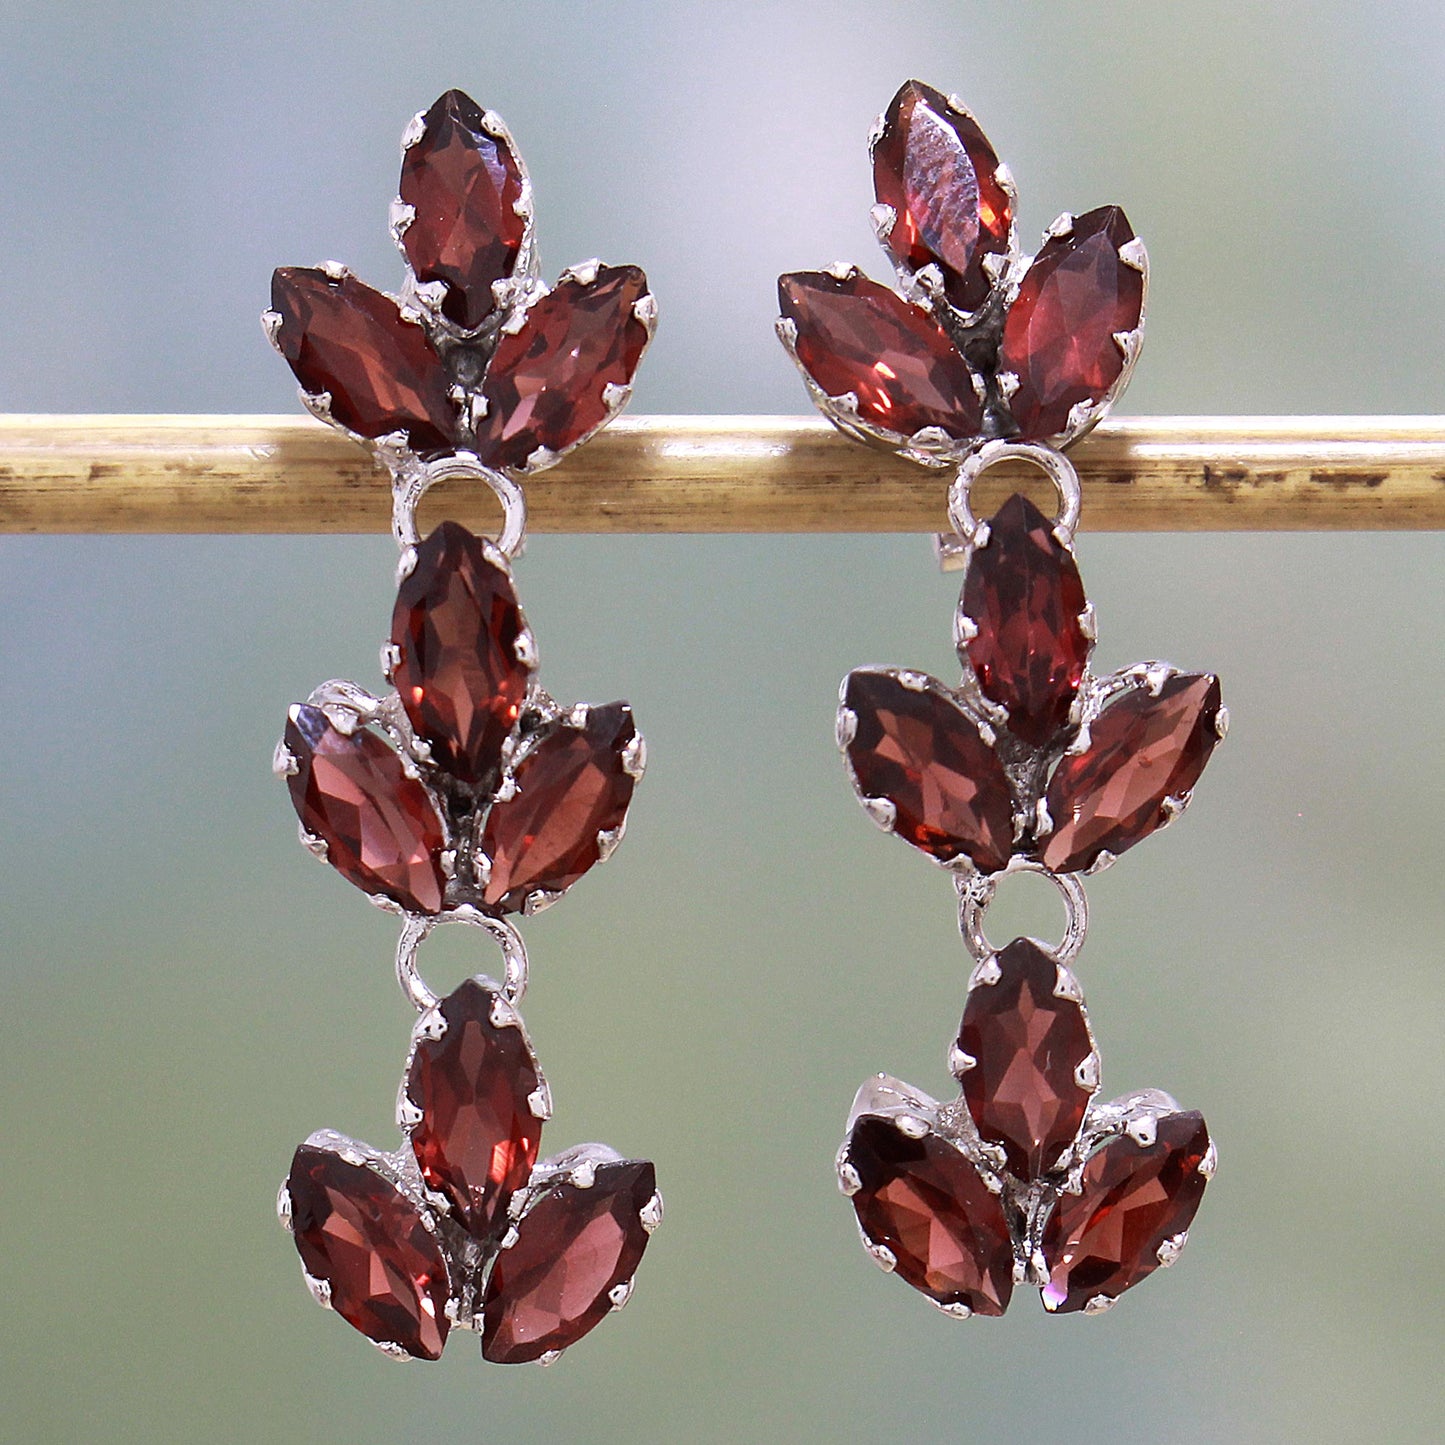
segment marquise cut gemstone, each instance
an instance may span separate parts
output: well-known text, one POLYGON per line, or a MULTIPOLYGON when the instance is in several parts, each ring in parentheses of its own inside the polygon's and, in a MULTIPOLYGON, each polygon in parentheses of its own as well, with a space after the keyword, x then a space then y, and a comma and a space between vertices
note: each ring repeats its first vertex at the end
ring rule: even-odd
POLYGON ((650 1237, 641 1216, 656 1192, 654 1165, 647 1161, 621 1161, 597 1165, 589 1188, 562 1181, 532 1203, 518 1224, 516 1242, 499 1254, 487 1287, 482 1320, 482 1354, 488 1361, 519 1364, 568 1347, 595 1327, 615 1305, 611 1293, 631 1282, 650 1237))
POLYGON ((956 441, 975 437, 981 428, 981 405, 965 362, 947 334, 931 315, 906 301, 895 292, 855 272, 842 279, 826 272, 799 272, 779 277, 780 314, 797 328, 794 349, 802 367, 827 397, 854 395, 862 422, 905 438, 927 427, 939 428, 956 441))
POLYGON ((294 1241, 307 1274, 329 1286, 331 1307, 355 1328, 376 1343, 398 1346, 414 1358, 440 1359, 450 1326, 446 1311, 450 1291, 446 1265, 437 1242, 416 1205, 392 1183, 364 1165, 352 1163, 330 1150, 304 1144, 296 1151, 286 1183, 294 1241))
POLYGON ((271 308, 281 319, 275 341, 303 389, 309 394, 329 393, 331 417, 362 437, 374 439, 397 432, 407 432, 412 449, 424 453, 448 450, 456 444, 457 412, 447 395, 448 381, 440 361, 421 327, 403 319, 395 302, 347 274, 337 280, 318 268, 279 268, 273 275, 271 308))
POLYGON ((537 1157, 543 1121, 533 1111, 529 1099, 542 1085, 537 1063, 518 1022, 493 1023, 498 993, 478 979, 468 980, 435 1007, 443 1029, 439 1038, 418 1036, 405 1084, 405 1095, 424 1117, 410 1129, 411 1145, 426 1184, 447 1199, 456 1218, 476 1239, 487 1240, 504 1220, 512 1195, 526 1184, 537 1157))
POLYGON ((1038 850, 1043 863, 1053 872, 1066 873, 1087 869, 1106 851, 1117 856, 1167 822, 1166 798, 1182 799, 1194 786, 1219 740, 1220 686, 1210 674, 1174 674, 1166 679, 1156 697, 1142 684, 1111 703, 1091 724, 1088 748, 1061 759, 1046 792, 1046 806, 1053 828, 1038 850))
POLYGON ((1020 1180, 1031 1180, 1053 1168, 1078 1135, 1093 1088, 1079 1081, 1079 1069, 1094 1051, 1084 1012, 1078 1000, 1059 994, 1060 970, 1056 960, 1028 939, 1017 938, 994 957, 1000 974, 994 983, 977 982, 968 993, 958 1044, 974 1062, 962 1075, 963 1097, 983 1139, 1003 1146, 1009 1170, 1020 1180))
POLYGON ((1189 1229, 1208 1180, 1199 1168, 1211 1145, 1202 1115, 1190 1111, 1159 1118, 1155 1142, 1143 1148, 1127 1135, 1116 1137, 1093 1154, 1084 1165, 1081 1194, 1062 1193, 1043 1231, 1042 1248, 1050 1278, 1041 1295, 1046 1308, 1055 1313, 1081 1310, 1098 1296, 1113 1300, 1161 1266, 1160 1247, 1189 1229))
POLYGON ((635 311, 648 292, 645 274, 636 266, 600 266, 594 280, 566 279, 530 307, 519 331, 502 336, 482 387, 487 412, 476 433, 478 452, 490 467, 521 469, 540 447, 557 454, 580 442, 609 418, 613 409, 606 388, 630 386, 649 339, 648 327, 635 311))
POLYGON ((1120 249, 1136 239, 1123 210, 1111 205, 1077 217, 1069 234, 1048 239, 1027 271, 1004 325, 998 371, 1016 376, 1019 384, 1009 404, 1023 438, 1044 439, 1068 433, 1070 411, 1077 403, 1101 403, 1124 371, 1125 356, 1114 336, 1135 332, 1141 323, 1145 282, 1141 271, 1120 257, 1120 249))
POLYGON ((506 912, 520 911, 532 893, 561 893, 599 861, 604 845, 598 835, 613 834, 622 827, 637 781, 624 755, 637 735, 630 707, 621 702, 587 709, 586 721, 577 727, 567 720, 555 726, 524 755, 514 770, 515 794, 491 807, 479 847, 491 864, 483 897, 487 906, 506 912))
POLYGON ((399 190, 401 200, 415 211, 400 240, 405 254, 419 282, 441 282, 448 288, 440 310, 456 325, 468 331, 479 327, 494 309, 493 283, 511 275, 524 237, 526 220, 516 212, 523 188, 522 170, 509 144, 487 131, 483 112, 468 95, 450 89, 425 114, 421 136, 404 151, 399 190))
POLYGON ((458 523, 443 521, 416 549, 416 565, 398 588, 390 638, 399 655, 391 676, 412 727, 431 747, 433 759, 452 776, 469 785, 485 789, 494 785, 504 743, 517 721, 528 687, 530 669, 518 658, 518 641, 525 626, 511 578, 505 567, 489 556, 481 541, 458 523))
POLYGON ((322 710, 304 705, 294 708, 284 733, 284 746, 297 766, 287 780, 292 801, 303 827, 326 844, 328 861, 347 879, 368 894, 381 894, 413 913, 434 914, 441 910, 446 881, 439 858, 445 843, 441 822, 424 786, 405 772, 401 758, 381 738, 361 727, 348 735, 333 726, 322 710))
POLYGON ((972 1162, 954 1145, 930 1133, 916 1139, 904 1134, 890 1120, 865 1115, 853 1125, 844 1156, 862 1183, 851 1197, 862 1232, 871 1243, 887 1248, 895 1260, 895 1272, 909 1284, 943 1305, 962 1304, 977 1315, 1003 1315, 1013 1290, 1013 1245, 999 1198, 988 1189, 972 1162))
POLYGON ((917 81, 909 81, 898 91, 886 112, 872 155, 877 202, 892 208, 896 215, 884 244, 898 262, 912 272, 935 262, 942 273, 946 295, 955 306, 967 311, 976 310, 987 298, 992 285, 983 267, 986 255, 1007 255, 1012 222, 1012 199, 998 177, 999 159, 973 117, 953 107, 941 93, 917 81))
POLYGON ((1089 647, 1080 619, 1085 606, 1085 595, 1074 554, 1057 539, 1048 520, 1025 496, 1014 494, 990 521, 987 543, 973 551, 962 590, 959 609, 976 624, 976 635, 962 645, 963 661, 973 669, 983 695, 1007 709, 1009 730, 1036 748, 1047 745, 1065 725, 1088 659, 1089 647))
POLYGON ((860 668, 848 676, 841 703, 856 719, 846 753, 861 796, 889 801, 895 810, 893 830, 912 845, 944 862, 965 854, 982 870, 990 873, 1006 866, 1013 845, 1013 809, 1011 789, 998 758, 979 732, 978 727, 939 683, 929 677, 910 687, 893 672, 860 668))

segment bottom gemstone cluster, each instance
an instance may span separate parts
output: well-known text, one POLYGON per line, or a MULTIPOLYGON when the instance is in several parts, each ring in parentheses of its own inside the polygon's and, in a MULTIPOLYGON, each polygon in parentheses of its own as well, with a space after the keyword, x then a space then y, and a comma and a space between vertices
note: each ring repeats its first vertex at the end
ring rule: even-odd
POLYGON ((951 1069, 962 1085, 959 1099, 945 1105, 884 1074, 860 1088, 837 1163, 840 1186, 853 1202, 865 1246, 876 1260, 956 1317, 1003 1314, 1016 1284, 1038 1286, 1047 1311, 1098 1313, 1158 1268, 1177 1259, 1217 1158, 1201 1114, 1181 1110, 1169 1096, 1153 1089, 1099 1104, 1100 1067, 1079 985, 1069 968, 1033 939, 1018 939, 979 963, 972 974, 960 1034, 950 1053, 951 1069))
POLYGON ((390 1356, 438 1359, 453 1325, 480 1332, 484 1358, 498 1363, 549 1362, 627 1300, 638 1263, 663 1212, 651 1161, 624 1159, 602 1144, 583 1144, 538 1163, 540 1135, 552 1103, 520 1016, 501 985, 480 977, 468 981, 420 1015, 396 1109, 406 1142, 398 1152, 382 1153, 326 1129, 313 1134, 296 1152, 277 1202, 282 1222, 292 1233, 311 1292, 390 1356))

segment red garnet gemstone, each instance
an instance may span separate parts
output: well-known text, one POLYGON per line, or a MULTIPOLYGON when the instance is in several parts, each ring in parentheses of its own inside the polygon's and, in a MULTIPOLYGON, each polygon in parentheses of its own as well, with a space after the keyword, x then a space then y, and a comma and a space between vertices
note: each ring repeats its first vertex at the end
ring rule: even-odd
POLYGON ((1081 754, 1063 756, 1049 785, 1045 802, 1054 829, 1039 847, 1042 861, 1053 872, 1066 873, 1089 868, 1104 850, 1118 856, 1167 821, 1165 798, 1182 798, 1195 785, 1219 739, 1220 688, 1217 678, 1208 674, 1176 674, 1166 680, 1156 697, 1141 685, 1113 702, 1090 725, 1090 744, 1081 754))
POLYGON ((1005 322, 998 364, 1000 373, 1012 373, 1020 382, 1009 407, 1024 439, 1044 439, 1067 433, 1070 409, 1079 402, 1100 403, 1122 374, 1126 360, 1114 335, 1133 332, 1140 326, 1144 297, 1143 272, 1120 257, 1120 249, 1136 238, 1122 209, 1106 206, 1078 218, 1068 236, 1049 238, 1031 264, 1005 322))
POLYGON ((1020 1180, 1031 1180, 1056 1167, 1061 1154, 1076 1140, 1093 1089, 1078 1082, 1078 1069, 1094 1051, 1083 1009, 1077 999, 1060 996, 1058 962, 1031 941, 1018 938, 995 956, 1000 975, 996 983, 976 983, 968 994, 958 1044, 975 1062, 961 1077, 965 1101, 983 1139, 1003 1146, 1009 1170, 1020 1180))
POLYGON ((504 1220, 511 1196, 527 1183, 538 1153, 542 1122, 533 1112, 528 1099, 542 1084, 537 1064, 519 1024, 494 1025, 491 1012, 499 997, 496 991, 473 978, 436 1005, 444 1030, 440 1038, 418 1037, 405 1083, 405 1095, 424 1117, 410 1131, 411 1146, 428 1187, 447 1198, 456 1217, 477 1239, 487 1239, 504 1220))
POLYGON ((439 860, 445 841, 440 820, 424 786, 405 774, 400 756, 376 735, 360 728, 348 736, 336 729, 319 709, 303 705, 293 709, 284 734, 284 745, 297 765, 288 782, 293 804, 305 830, 326 843, 328 861, 347 879, 368 894, 382 894, 413 913, 434 914, 441 910, 446 881, 439 860))
POLYGON ((1005 867, 1013 847, 1013 802, 1008 780, 997 758, 972 721, 941 684, 928 677, 922 687, 909 687, 890 671, 859 669, 848 675, 842 704, 857 720, 846 752, 859 793, 865 798, 887 799, 896 809, 893 831, 917 848, 944 862, 965 854, 985 873, 1005 867))
POLYGON ((1012 198, 998 179, 999 159, 972 116, 951 106, 939 92, 914 80, 902 86, 889 106, 872 152, 876 200, 894 209, 895 219, 884 243, 899 264, 914 272, 933 262, 940 267, 949 301, 963 310, 974 311, 987 299, 991 285, 982 265, 986 255, 1007 255, 1012 222, 1012 198))
POLYGON ((1084 1166, 1080 1195, 1061 1194, 1043 1232, 1042 1249, 1050 1277, 1041 1294, 1046 1308, 1053 1312, 1076 1312, 1100 1295, 1110 1300, 1144 1279, 1160 1266, 1159 1247, 1189 1229, 1208 1180, 1199 1170, 1211 1143, 1201 1114, 1192 1111, 1159 1118, 1155 1143, 1143 1148, 1127 1135, 1116 1137, 1092 1155, 1084 1166))
POLYGON ((579 442, 607 420, 612 410, 603 394, 608 385, 630 386, 649 339, 648 327, 633 310, 648 292, 645 274, 636 266, 599 267, 595 281, 566 280, 530 307, 520 331, 502 336, 482 387, 488 410, 476 437, 481 459, 493 467, 520 469, 539 447, 558 453, 579 442))
POLYGON ((541 1195, 520 1220, 515 1244, 499 1253, 488 1283, 483 1310, 482 1353, 487 1360, 500 1363, 523 1363, 569 1347, 596 1326, 614 1306, 609 1293, 632 1280, 650 1237, 640 1215, 656 1193, 654 1166, 648 1161, 621 1161, 597 1166, 593 1184, 586 1190, 568 1181, 541 1195))
POLYGON ((413 729, 431 745, 433 758, 446 772, 468 785, 489 789, 495 781, 504 742, 517 721, 527 691, 530 672, 517 656, 517 643, 525 625, 508 569, 488 557, 481 541, 458 523, 444 521, 417 547, 415 568, 399 585, 390 638, 400 655, 391 675, 413 729))
POLYGON ((981 426, 981 406, 966 364, 935 318, 885 287, 856 272, 841 280, 826 272, 799 272, 779 277, 780 313, 796 327, 794 350, 802 367, 827 397, 854 394, 861 421, 905 438, 926 427, 937 427, 958 441, 976 436, 981 426))
POLYGON ((306 393, 329 393, 331 417, 360 436, 373 439, 402 430, 408 433, 412 449, 423 453, 448 450, 455 445, 456 409, 447 397, 448 379, 421 326, 403 320, 395 302, 348 275, 337 281, 319 269, 281 268, 274 272, 271 307, 282 318, 275 341, 306 393))
POLYGON ((516 795, 492 806, 479 847, 491 864, 483 899, 487 906, 506 912, 520 911, 533 891, 560 892, 571 886, 601 858, 598 835, 621 828, 636 784, 622 756, 637 735, 630 709, 625 702, 590 708, 582 727, 564 721, 539 741, 515 768, 516 795))
POLYGON ((516 212, 523 188, 522 168, 507 142, 486 132, 482 110, 467 96, 454 88, 441 97, 425 115, 421 136, 404 151, 399 190, 401 200, 414 208, 414 216, 401 235, 402 248, 419 281, 444 283, 447 289, 441 312, 458 326, 469 331, 480 326, 494 309, 493 283, 511 275, 525 234, 525 219, 516 212))
POLYGON ((385 1178, 363 1165, 353 1164, 328 1149, 303 1144, 295 1153, 287 1182, 294 1240, 307 1274, 330 1285, 330 1306, 356 1329, 377 1343, 397 1345, 413 1357, 432 1360, 440 1358, 450 1328, 446 1308, 450 1293, 446 1266, 436 1239, 416 1205, 385 1178))
POLYGON ((1008 709, 1009 728, 1017 737, 1038 748, 1047 745, 1065 725, 1088 659, 1089 644, 1079 620, 1085 606, 1084 590, 1072 552, 1057 539, 1050 523, 1025 496, 1014 494, 990 521, 987 544, 973 551, 960 600, 960 610, 976 624, 977 634, 963 645, 963 661, 974 670, 984 696, 1008 709))
POLYGON ((1013 1248, 999 1198, 989 1191, 972 1162, 954 1145, 932 1134, 911 1139, 887 1119, 865 1116, 854 1123, 845 1154, 862 1184, 851 1198, 863 1233, 872 1244, 885 1246, 896 1258, 895 1272, 908 1283, 941 1304, 962 1304, 978 1315, 1003 1315, 1013 1290, 1013 1248))

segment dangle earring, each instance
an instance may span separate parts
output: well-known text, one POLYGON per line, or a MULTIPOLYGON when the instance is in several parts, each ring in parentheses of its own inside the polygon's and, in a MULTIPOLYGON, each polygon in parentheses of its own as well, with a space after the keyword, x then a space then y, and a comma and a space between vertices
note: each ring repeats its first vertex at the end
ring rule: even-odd
POLYGON ((964 941, 973 961, 960 1030, 947 1058, 961 1095, 945 1104, 885 1074, 859 1089, 836 1167, 871 1256, 954 1316, 1003 1314, 1016 1284, 1039 1287, 1047 1311, 1096 1313, 1179 1254, 1217 1157, 1202 1117, 1154 1089, 1101 1101, 1099 1056, 1074 967, 1088 922, 1083 880, 1180 814, 1227 723, 1216 678, 1151 661, 1100 677, 1088 668, 1096 630, 1072 551, 1081 502, 1077 476, 1062 451, 1102 419, 1127 382, 1142 340, 1147 274, 1146 250, 1117 206, 1055 220, 1034 258, 1019 255, 1013 225, 1014 183, 961 103, 912 81, 900 90, 872 133, 876 232, 898 272, 898 292, 845 267, 780 277, 780 333, 821 411, 846 432, 953 475, 947 494, 952 535, 938 539, 941 559, 966 567, 954 633, 964 677, 957 689, 917 671, 879 666, 855 669, 842 684, 836 736, 857 795, 872 819, 953 873, 964 941), (1068 924, 1057 946, 1022 937, 996 949, 983 929, 998 878, 1023 871, 1049 878, 1064 900, 1068 924), (975 518, 970 491, 986 469, 1011 459, 1033 464, 1053 483, 1060 505, 1052 521, 1016 494, 987 522, 975 518))
POLYGON ((540 1135, 553 1103, 517 1008, 527 984, 527 954, 514 920, 549 905, 619 843, 645 749, 627 704, 559 706, 536 682, 537 647, 516 599, 511 566, 526 533, 522 478, 550 465, 620 411, 654 326, 655 307, 642 270, 590 262, 567 271, 550 291, 538 277, 530 182, 500 118, 453 90, 408 126, 392 229, 409 269, 397 300, 367 287, 339 266, 277 269, 264 328, 297 377, 308 409, 369 447, 391 473, 399 587, 381 671, 396 690, 377 698, 352 682, 329 681, 291 711, 274 767, 287 781, 305 845, 402 922, 395 971, 417 1014, 397 1103, 401 1148, 385 1153, 325 1129, 298 1148, 277 1202, 313 1294, 392 1357, 438 1359, 452 1326, 478 1331, 486 1360, 548 1363, 629 1298, 635 1270, 662 1212, 652 1164, 588 1143, 538 1162, 540 1135), (501 948, 501 982, 479 975, 439 999, 418 974, 417 951, 439 923, 477 926, 501 948), (427 489, 440 480, 479 482, 494 492, 505 516, 495 544, 448 520, 421 539, 415 511, 427 489))

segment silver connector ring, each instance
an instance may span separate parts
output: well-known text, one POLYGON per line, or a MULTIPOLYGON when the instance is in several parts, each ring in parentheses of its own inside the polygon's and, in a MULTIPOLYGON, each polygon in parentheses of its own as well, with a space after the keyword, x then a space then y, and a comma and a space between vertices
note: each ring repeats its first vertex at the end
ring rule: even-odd
POLYGON ((960 467, 948 491, 948 514, 950 523, 965 543, 974 544, 981 526, 971 507, 970 492, 974 483, 990 467, 1011 460, 1027 462, 1045 473, 1059 494, 1059 510, 1053 526, 1064 545, 1071 545, 1078 525, 1081 507, 1081 494, 1076 470, 1063 454, 1043 444, 1000 439, 988 442, 969 454, 960 467))
POLYGON ((528 979, 528 959, 524 943, 518 931, 507 921, 489 916, 468 904, 435 916, 407 915, 398 942, 396 957, 397 979, 405 995, 419 1013, 424 1013, 438 1002, 438 997, 422 979, 417 969, 416 958, 421 944, 439 923, 460 922, 482 928, 489 933, 502 949, 503 958, 502 993, 511 1004, 519 1004, 526 990, 528 979))
POLYGON ((969 952, 976 962, 983 962, 998 951, 983 931, 984 916, 996 893, 999 878, 1018 873, 1033 873, 1048 879, 1058 891, 1063 901, 1066 918, 1064 933, 1057 945, 1043 945, 1059 963, 1070 964, 1082 949, 1088 926, 1088 905, 1082 881, 1078 874, 1057 874, 1035 861, 1014 857, 1002 872, 988 875, 974 874, 959 879, 957 884, 960 900, 960 929, 969 952))
POLYGON ((425 463, 394 480, 392 526, 396 541, 403 550, 416 547, 420 541, 416 520, 416 512, 421 500, 434 485, 447 480, 479 481, 489 486, 503 508, 503 525, 494 545, 508 560, 515 558, 522 547, 526 526, 526 505, 521 486, 503 473, 484 465, 473 453, 460 452, 425 463))

